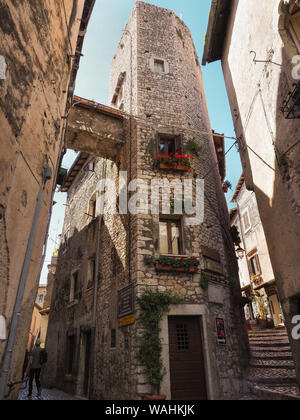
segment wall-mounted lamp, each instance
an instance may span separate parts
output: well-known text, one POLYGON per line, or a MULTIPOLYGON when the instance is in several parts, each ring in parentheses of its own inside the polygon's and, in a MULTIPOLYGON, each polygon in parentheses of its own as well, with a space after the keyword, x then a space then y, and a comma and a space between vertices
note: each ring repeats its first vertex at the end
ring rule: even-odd
POLYGON ((245 252, 246 251, 239 246, 236 250, 236 252, 238 256, 239 259, 243 259, 245 252))

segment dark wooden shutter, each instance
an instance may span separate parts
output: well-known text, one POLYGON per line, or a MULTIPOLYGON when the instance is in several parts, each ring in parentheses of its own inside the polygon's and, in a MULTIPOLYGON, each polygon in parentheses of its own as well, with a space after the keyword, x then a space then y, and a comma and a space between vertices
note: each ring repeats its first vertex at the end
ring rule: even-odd
POLYGON ((154 143, 154 155, 156 159, 160 153, 160 138, 158 133, 155 134, 154 143))
POLYGON ((182 154, 183 154, 183 136, 182 134, 175 137, 175 153, 182 154))

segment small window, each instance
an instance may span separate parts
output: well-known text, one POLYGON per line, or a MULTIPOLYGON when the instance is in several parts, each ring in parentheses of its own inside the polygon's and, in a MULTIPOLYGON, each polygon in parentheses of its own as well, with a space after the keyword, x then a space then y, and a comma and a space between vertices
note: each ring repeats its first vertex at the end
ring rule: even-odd
POLYGON ((90 222, 96 218, 96 197, 95 194, 90 200, 89 205, 88 218, 90 222))
POLYGON ((159 233, 160 253, 162 254, 179 255, 183 255, 182 229, 181 220, 173 220, 161 219, 159 223, 159 233))
POLYGON ((79 274, 78 272, 74 272, 71 277, 70 290, 70 302, 72 302, 77 299, 78 299, 79 295, 79 274))
POLYGON ((43 302, 43 298, 44 298, 43 294, 40 294, 39 297, 39 303, 42 303, 43 302))
POLYGON ((87 287, 88 289, 94 286, 95 270, 95 259, 93 258, 88 261, 88 272, 87 287))
POLYGON ((250 217, 249 214, 248 210, 242 214, 242 218, 245 232, 247 232, 251 227, 250 217))
POLYGON ((166 72, 165 71, 165 65, 163 60, 155 59, 154 60, 154 68, 155 72, 162 73, 166 72))

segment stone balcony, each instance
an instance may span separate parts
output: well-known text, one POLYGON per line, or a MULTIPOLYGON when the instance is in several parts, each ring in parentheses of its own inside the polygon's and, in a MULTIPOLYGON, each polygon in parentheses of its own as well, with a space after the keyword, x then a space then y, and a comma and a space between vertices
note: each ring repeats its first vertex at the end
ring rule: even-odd
POLYGON ((68 121, 66 133, 66 148, 75 150, 108 159, 115 160, 121 147, 124 145, 125 139, 124 127, 126 119, 121 111, 75 96, 73 104, 68 117, 68 121))

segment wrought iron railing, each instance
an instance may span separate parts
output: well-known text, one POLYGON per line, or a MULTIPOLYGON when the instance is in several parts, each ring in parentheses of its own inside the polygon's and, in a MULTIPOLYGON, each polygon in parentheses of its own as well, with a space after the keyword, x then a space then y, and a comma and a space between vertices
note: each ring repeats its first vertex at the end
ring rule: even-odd
POLYGON ((293 90, 288 92, 288 94, 286 98, 283 103, 281 110, 283 113, 286 119, 296 119, 300 118, 300 79, 297 83, 293 84, 293 90))

